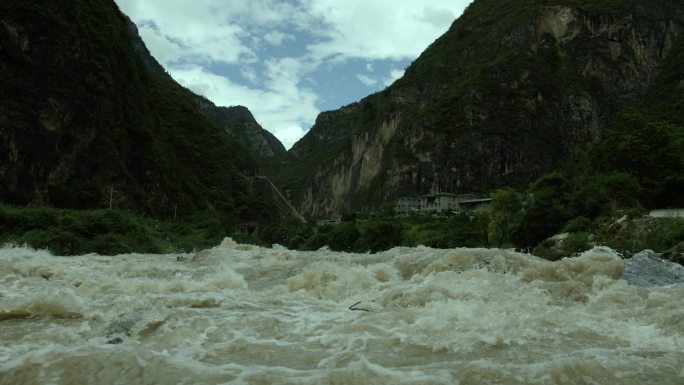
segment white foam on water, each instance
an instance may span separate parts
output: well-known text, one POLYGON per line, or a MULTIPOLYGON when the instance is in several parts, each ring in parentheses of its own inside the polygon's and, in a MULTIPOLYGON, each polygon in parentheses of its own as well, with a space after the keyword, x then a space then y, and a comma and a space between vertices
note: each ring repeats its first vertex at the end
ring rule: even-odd
POLYGON ((465 249, 397 248, 377 254, 338 253, 325 249, 310 253, 237 244, 227 237, 219 246, 192 254, 55 257, 46 252, 17 247, 0 248, 0 384, 98 384, 105 383, 138 384, 172 383, 185 384, 472 384, 680 384, 684 382, 684 285, 656 288, 632 287, 619 278, 625 262, 611 249, 596 248, 577 257, 550 263, 530 255, 492 249, 465 249))

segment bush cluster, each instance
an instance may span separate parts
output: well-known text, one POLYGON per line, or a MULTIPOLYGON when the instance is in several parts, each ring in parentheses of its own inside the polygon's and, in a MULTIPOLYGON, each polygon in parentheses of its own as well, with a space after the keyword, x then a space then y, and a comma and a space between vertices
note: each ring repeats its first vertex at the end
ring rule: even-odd
POLYGON ((113 210, 79 210, 44 208, 18 208, 0 205, 0 244, 27 245, 36 248, 49 250, 56 255, 76 255, 90 253, 109 255, 134 252, 147 253, 161 253, 192 250, 215 246, 228 234, 234 230, 233 222, 218 217, 214 214, 205 213, 183 218, 180 222, 167 222, 136 216, 113 210))

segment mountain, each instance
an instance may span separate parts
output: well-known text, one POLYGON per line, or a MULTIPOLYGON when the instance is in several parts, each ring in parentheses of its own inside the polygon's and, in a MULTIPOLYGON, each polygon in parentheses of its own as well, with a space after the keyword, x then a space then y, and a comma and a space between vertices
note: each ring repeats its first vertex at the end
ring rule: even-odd
MULTIPOLYGON (((256 160, 266 152, 253 155, 240 141, 261 129, 244 107, 219 108, 174 82, 147 52, 128 20, 112 0, 41 1, 5 0, 0 3, 0 111, 0 201, 14 205, 49 206, 73 208, 97 208, 112 207, 162 218, 208 210, 250 218, 268 210, 248 196, 244 174, 254 171, 256 160)), ((265 141, 276 148, 278 144, 268 135, 254 143, 265 141)))
MULTIPOLYGON (((247 108, 243 106, 219 107, 203 96, 192 94, 199 111, 215 125, 224 130, 237 142, 247 149, 254 158, 260 163, 268 162, 283 156, 287 151, 279 140, 269 132, 261 127, 247 108)), ((150 71, 163 78, 173 81, 171 77, 149 52, 138 32, 137 26, 127 17, 131 41, 134 48, 150 71)))
POLYGON ((611 123, 618 112, 637 106, 661 119, 682 123, 684 3, 661 0, 650 1, 604 0, 475 0, 447 32, 432 44, 407 68, 403 77, 386 89, 340 109, 320 114, 311 130, 288 153, 283 163, 270 171, 277 184, 289 192, 302 214, 317 217, 333 216, 342 212, 374 209, 398 196, 422 194, 437 190, 459 193, 482 192, 504 185, 522 186, 562 164, 576 150, 584 147, 599 136, 600 128, 611 123))
POLYGON ((247 149, 256 160, 260 164, 277 159, 285 155, 286 150, 282 143, 273 135, 259 125, 249 110, 244 106, 218 107, 207 99, 201 96, 195 96, 195 102, 200 112, 211 122, 218 127, 226 131, 234 140, 247 149))

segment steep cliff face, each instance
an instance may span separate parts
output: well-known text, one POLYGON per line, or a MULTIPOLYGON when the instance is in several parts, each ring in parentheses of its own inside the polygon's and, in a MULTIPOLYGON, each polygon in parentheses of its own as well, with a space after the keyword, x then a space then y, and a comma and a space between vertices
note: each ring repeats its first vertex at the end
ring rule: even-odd
POLYGON ((344 211, 371 209, 400 195, 425 193, 435 189, 456 192, 484 191, 495 186, 526 183, 559 165, 574 149, 584 146, 598 135, 599 126, 608 122, 617 111, 643 101, 654 79, 665 71, 681 71, 661 66, 665 59, 679 49, 684 25, 684 6, 681 2, 657 1, 592 2, 588 1, 512 1, 476 0, 445 34, 432 44, 407 70, 404 77, 384 91, 337 111, 322 114, 310 132, 291 149, 279 184, 291 190, 301 212, 311 216, 329 216, 344 211))
MULTIPOLYGON (((236 211, 248 200, 242 175, 255 166, 248 151, 198 110, 196 96, 165 76, 162 69, 150 70, 150 63, 139 55, 140 47, 135 46, 128 22, 112 0, 90 0, 29 2, 18 0, 5 0, 0 3, 0 178, 0 202, 20 205, 44 205, 75 208, 96 208, 113 207, 161 217, 187 214, 202 210, 236 211)), ((237 122, 249 120, 245 116, 232 119, 237 122)))

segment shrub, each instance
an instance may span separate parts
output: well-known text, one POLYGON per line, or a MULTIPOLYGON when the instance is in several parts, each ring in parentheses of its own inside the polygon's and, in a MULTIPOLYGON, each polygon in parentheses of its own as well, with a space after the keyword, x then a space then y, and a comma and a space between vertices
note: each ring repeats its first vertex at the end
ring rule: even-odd
POLYGON ((358 240, 355 246, 356 251, 369 251, 373 253, 390 249, 391 248, 400 245, 402 241, 402 228, 397 224, 386 222, 381 222, 368 227, 358 240))
POLYGON ((115 255, 134 251, 129 245, 123 235, 107 233, 108 234, 101 234, 94 237, 88 245, 88 251, 103 255, 115 255))
POLYGON ((356 241, 360 238, 360 233, 353 222, 344 222, 333 227, 331 231, 328 246, 333 250, 351 252, 354 248, 356 241))
POLYGON ((16 240, 16 244, 25 244, 38 249, 46 249, 56 255, 75 255, 82 252, 82 243, 81 239, 72 233, 63 230, 56 227, 46 227, 48 228, 31 230, 16 240))
POLYGON ((583 216, 579 216, 574 218, 567 222, 563 228, 562 232, 568 232, 573 233, 587 230, 592 227, 592 221, 587 218, 583 216))

